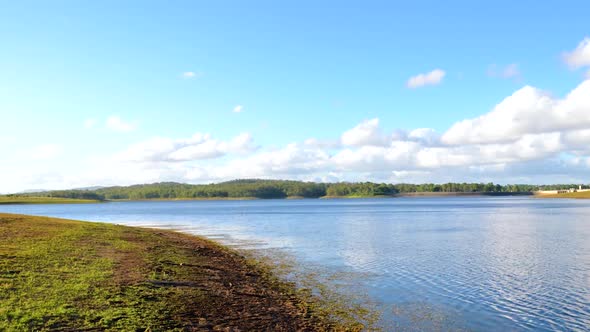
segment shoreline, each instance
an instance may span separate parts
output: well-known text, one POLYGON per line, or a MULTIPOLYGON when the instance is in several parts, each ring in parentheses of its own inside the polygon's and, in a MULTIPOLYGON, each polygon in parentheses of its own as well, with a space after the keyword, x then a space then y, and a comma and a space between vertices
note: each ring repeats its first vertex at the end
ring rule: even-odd
POLYGON ((54 197, 38 197, 16 196, 0 196, 0 205, 13 205, 36 204, 88 204, 99 203, 102 202, 98 200, 76 199, 54 197))
POLYGON ((172 201, 227 201, 274 200, 318 200, 341 199, 384 199, 404 197, 454 197, 477 196, 532 196, 535 194, 531 192, 410 192, 406 193, 400 193, 393 195, 365 195, 343 196, 323 196, 315 198, 311 197, 289 196, 282 198, 268 198, 246 197, 222 197, 200 198, 176 198, 140 199, 125 199, 105 200, 105 202, 129 202, 172 201))
POLYGON ((527 196, 546 199, 553 198, 590 199, 590 192, 580 192, 556 194, 539 194, 535 192, 408 192, 392 195, 376 195, 372 196, 368 195, 364 196, 360 195, 350 196, 325 196, 313 198, 298 196, 289 196, 281 198, 234 197, 208 197, 186 198, 167 198, 145 199, 118 199, 94 200, 74 199, 54 197, 34 197, 20 196, 14 197, 0 196, 0 205, 50 204, 89 204, 106 203, 129 202, 169 202, 176 201, 180 202, 199 201, 243 201, 266 200, 320 200, 343 199, 383 199, 406 198, 443 197, 496 197, 519 196, 527 196))
POLYGON ((571 192, 571 193, 549 194, 535 194, 535 197, 539 198, 548 199, 590 199, 590 192, 571 192))
POLYGON ((336 331, 346 330, 357 331, 366 328, 361 322, 347 322, 346 327, 339 322, 328 309, 318 307, 318 299, 311 295, 306 296, 296 288, 294 283, 281 280, 273 273, 273 267, 208 239, 169 230, 144 228, 52 218, 0 213, 0 280, 7 296, 0 298, 0 329, 102 329, 205 330, 224 329, 293 331, 297 330, 336 331))
POLYGON ((476 197, 485 196, 530 196, 535 195, 531 192, 409 192, 407 193, 401 193, 396 195, 395 197, 467 197, 472 196, 476 197))

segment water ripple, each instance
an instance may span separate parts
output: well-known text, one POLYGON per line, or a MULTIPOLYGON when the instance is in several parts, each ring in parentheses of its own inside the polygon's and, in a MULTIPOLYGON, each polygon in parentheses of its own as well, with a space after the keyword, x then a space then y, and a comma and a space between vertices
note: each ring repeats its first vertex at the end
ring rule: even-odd
POLYGON ((349 271, 351 276, 371 275, 370 278, 352 277, 350 290, 367 289, 371 298, 380 303, 385 312, 383 325, 392 330, 458 331, 463 330, 488 331, 589 331, 590 322, 590 201, 557 200, 552 201, 521 197, 466 197, 462 198, 403 198, 388 200, 329 200, 221 202, 137 202, 75 206, 0 206, 1 211, 164 228, 174 228, 188 233, 199 234, 239 247, 287 249, 303 263, 317 264, 339 272, 349 271))

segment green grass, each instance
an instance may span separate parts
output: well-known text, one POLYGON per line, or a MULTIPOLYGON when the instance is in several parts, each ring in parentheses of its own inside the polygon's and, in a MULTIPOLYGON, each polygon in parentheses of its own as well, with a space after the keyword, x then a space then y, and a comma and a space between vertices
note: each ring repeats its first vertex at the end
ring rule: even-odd
POLYGON ((332 302, 305 295, 292 284, 282 281, 272 271, 272 266, 247 258, 232 250, 204 239, 168 231, 137 228, 101 223, 94 223, 0 213, 0 331, 55 330, 168 331, 193 329, 203 323, 206 329, 227 327, 246 316, 254 317, 247 330, 268 330, 268 325, 258 325, 257 316, 263 321, 272 309, 277 316, 286 312, 287 326, 291 326, 290 317, 295 317, 304 330, 356 331, 363 330, 363 324, 350 318, 343 321, 333 309, 342 307, 332 302), (205 325, 211 322, 218 325, 205 325))
MULTIPOLYGON (((116 274, 116 266, 125 253, 136 252, 142 245, 124 238, 153 240, 153 234, 119 226, 69 221, 38 217, 3 216, 0 221, 0 330, 35 330, 95 328, 102 329, 148 329, 175 328, 165 323, 183 305, 179 302, 171 305, 170 300, 179 297, 198 298, 200 294, 195 292, 184 295, 173 289, 153 287, 149 284, 139 284, 127 287, 122 286, 116 274)), ((141 260, 151 260, 157 258, 147 252, 139 256, 137 266, 126 272, 130 275, 145 273, 141 260)), ((154 278, 166 278, 166 271, 159 271, 154 278)), ((177 254, 171 251, 169 260, 177 259, 177 254)))
POLYGON ((91 203, 95 203, 100 202, 96 200, 74 199, 65 198, 45 197, 39 197, 17 196, 0 196, 0 204, 74 204, 91 203))
POLYGON ((547 198, 565 198, 586 199, 590 199, 590 191, 587 191, 583 192, 574 192, 570 193, 554 194, 548 194, 538 195, 538 197, 547 198))

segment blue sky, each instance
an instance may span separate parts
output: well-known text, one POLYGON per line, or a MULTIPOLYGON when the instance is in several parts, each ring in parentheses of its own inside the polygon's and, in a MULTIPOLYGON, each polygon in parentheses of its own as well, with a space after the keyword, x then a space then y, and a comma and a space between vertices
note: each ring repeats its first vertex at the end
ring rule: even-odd
MULTIPOLYGON (((171 180, 200 183, 245 176, 313 180, 435 181, 558 182, 569 180, 589 182, 585 151, 564 141, 566 131, 590 129, 586 125, 518 131, 511 144, 527 135, 560 133, 559 145, 524 158, 492 158, 486 162, 471 163, 407 161, 420 153, 432 153, 434 148, 465 146, 461 152, 491 148, 497 141, 450 142, 440 138, 459 121, 474 119, 488 113, 509 96, 529 85, 560 100, 583 83, 589 69, 584 41, 590 34, 587 15, 590 5, 587 1, 544 2, 534 1, 498 1, 487 4, 470 1, 419 1, 396 3, 389 1, 175 1, 171 2, 123 1, 21 1, 0 4, 0 116, 0 147, 3 151, 0 171, 11 176, 0 176, 0 192, 26 189, 171 180), (418 151, 394 142, 417 142, 409 133, 418 128, 432 128, 428 143, 421 141, 418 151), (343 134, 365 124, 364 135, 387 138, 343 142, 343 134), (423 74, 420 87, 409 84, 410 78, 423 74), (182 158, 169 156, 178 149, 185 149, 182 158), (197 133, 210 135, 191 139, 197 133)), ((590 113, 583 102, 571 115, 590 113)), ((501 154, 509 145, 509 141, 487 154, 501 154)), ((550 138, 537 138, 548 144, 550 138)))

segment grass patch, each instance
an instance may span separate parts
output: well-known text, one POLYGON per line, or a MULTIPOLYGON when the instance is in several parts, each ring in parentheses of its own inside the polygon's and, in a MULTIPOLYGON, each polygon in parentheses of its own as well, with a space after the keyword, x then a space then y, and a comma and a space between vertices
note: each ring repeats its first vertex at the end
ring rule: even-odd
MULTIPOLYGON (((7 216, 0 215, 0 250, 0 316, 0 330, 84 329, 88 328, 111 329, 161 328, 176 327, 160 323, 159 319, 170 319, 175 307, 168 308, 159 298, 166 299, 174 295, 167 289, 159 289, 146 284, 137 284, 124 286, 126 278, 133 278, 134 273, 141 274, 146 267, 141 261, 131 269, 138 269, 125 276, 120 275, 121 258, 140 246, 123 238, 132 236, 140 239, 147 235, 117 226, 77 222, 38 217, 7 216)), ((136 257, 141 260, 150 259, 149 254, 144 257, 136 257)))
POLYGON ((329 314, 319 298, 311 294, 305 295, 292 284, 279 279, 269 267, 225 247, 204 239, 174 232, 49 218, 6 214, 0 214, 0 331, 40 330, 115 330, 138 331, 239 329, 244 331, 253 330, 274 330, 359 331, 365 326, 353 320, 339 320, 329 314))
POLYGON ((564 198, 585 199, 590 199, 590 191, 586 191, 582 192, 573 192, 569 193, 553 194, 542 194, 536 195, 537 197, 544 198, 564 198))
POLYGON ((96 203, 101 202, 97 200, 77 199, 64 198, 50 197, 38 197, 16 196, 0 196, 0 204, 73 204, 92 203, 96 203))

